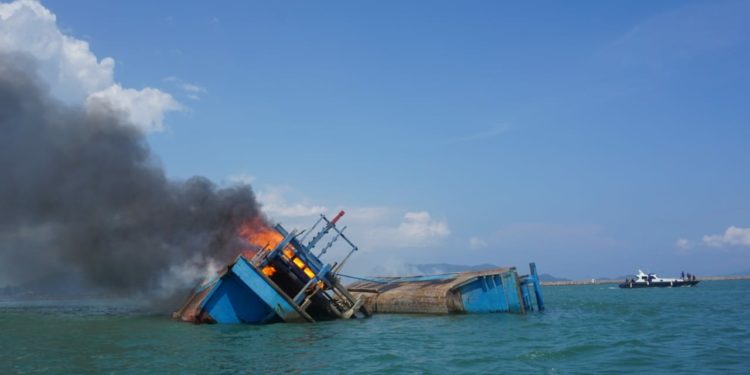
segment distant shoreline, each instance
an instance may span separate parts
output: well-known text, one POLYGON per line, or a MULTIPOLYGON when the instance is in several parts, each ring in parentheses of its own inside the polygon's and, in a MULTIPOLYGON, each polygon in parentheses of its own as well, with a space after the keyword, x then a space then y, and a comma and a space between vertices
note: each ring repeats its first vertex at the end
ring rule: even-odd
MULTIPOLYGON (((625 280, 597 279, 588 279, 586 280, 551 281, 542 281, 540 285, 547 286, 560 286, 583 285, 613 284, 620 284, 625 280)), ((740 275, 738 276, 713 276, 697 277, 696 280, 707 281, 716 281, 739 280, 750 280, 750 275, 740 275)))

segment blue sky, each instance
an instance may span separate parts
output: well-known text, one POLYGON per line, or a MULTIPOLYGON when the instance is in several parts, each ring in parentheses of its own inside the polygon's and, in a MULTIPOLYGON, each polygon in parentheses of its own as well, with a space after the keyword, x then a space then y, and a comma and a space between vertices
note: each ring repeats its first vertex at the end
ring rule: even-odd
POLYGON ((93 55, 115 59, 114 80, 126 87, 153 87, 170 94, 183 109, 166 114, 164 130, 148 134, 152 147, 171 177, 181 179, 198 174, 226 185, 238 180, 250 181, 272 217, 292 227, 312 223, 316 211, 350 210, 351 235, 364 249, 352 263, 351 272, 369 273, 377 265, 389 270, 410 263, 496 264, 520 266, 535 260, 542 272, 574 278, 622 275, 640 268, 663 273, 723 274, 750 270, 750 25, 750 3, 742 1, 539 2, 535 3, 404 1, 352 2, 206 2, 86 1, 45 1, 62 33, 88 42, 93 55))

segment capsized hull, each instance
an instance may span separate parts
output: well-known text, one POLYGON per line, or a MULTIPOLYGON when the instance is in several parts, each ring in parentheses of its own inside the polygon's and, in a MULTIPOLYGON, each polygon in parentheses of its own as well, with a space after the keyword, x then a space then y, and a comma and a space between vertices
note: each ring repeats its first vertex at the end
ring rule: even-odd
POLYGON ((373 278, 356 282, 348 286, 349 291, 355 296, 362 298, 367 309, 373 313, 411 313, 434 314, 471 313, 485 313, 506 312, 522 314, 533 310, 532 295, 536 297, 537 309, 541 311, 544 306, 535 266, 531 264, 531 274, 527 276, 518 276, 515 267, 466 272, 422 276, 373 278))

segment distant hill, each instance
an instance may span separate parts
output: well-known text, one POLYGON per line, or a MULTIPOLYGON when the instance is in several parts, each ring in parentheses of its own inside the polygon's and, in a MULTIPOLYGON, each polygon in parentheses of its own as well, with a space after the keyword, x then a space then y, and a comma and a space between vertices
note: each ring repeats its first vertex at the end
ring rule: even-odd
POLYGON ((549 282, 566 281, 570 281, 569 279, 563 278, 559 278, 549 274, 540 274, 538 279, 542 282, 549 282))

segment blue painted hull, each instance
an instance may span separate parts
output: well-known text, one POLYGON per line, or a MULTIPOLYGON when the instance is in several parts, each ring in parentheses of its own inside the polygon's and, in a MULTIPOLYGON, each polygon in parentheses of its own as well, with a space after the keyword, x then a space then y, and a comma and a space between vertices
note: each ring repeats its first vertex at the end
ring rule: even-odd
POLYGON ((200 301, 194 301, 191 307, 196 313, 188 314, 184 311, 178 312, 177 316, 188 316, 187 320, 191 320, 201 323, 234 323, 263 324, 283 321, 288 322, 311 320, 307 314, 296 309, 286 296, 271 283, 264 274, 243 257, 239 257, 219 278, 196 293, 200 301))
POLYGON ((318 320, 365 318, 370 314, 362 305, 362 301, 354 299, 340 282, 335 273, 358 248, 336 226, 337 222, 345 213, 341 211, 332 221, 322 215, 308 233, 322 223, 322 229, 306 244, 301 243, 306 237, 298 238, 300 233, 295 230, 289 232, 278 223, 274 227, 275 233, 260 225, 244 234, 251 247, 242 254, 252 254, 252 260, 241 255, 214 280, 198 288, 178 311, 173 314, 173 318, 194 323, 237 323, 260 324, 279 322, 314 322, 318 320), (351 248, 345 258, 334 266, 323 262, 318 258, 340 238, 351 248), (317 257, 311 250, 330 232, 336 233, 321 250, 317 257), (255 236, 272 240, 262 246, 252 244, 255 236), (271 246, 274 238, 278 242, 271 246))
POLYGON ((520 295, 515 273, 506 272, 502 273, 480 276, 469 283, 458 288, 454 291, 461 297, 461 304, 462 308, 460 312, 471 313, 507 312, 522 313, 525 311, 522 295, 520 295))

